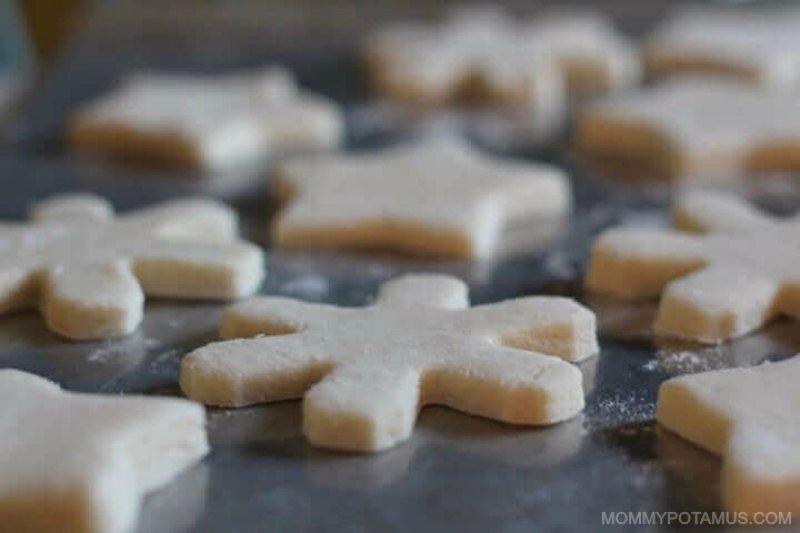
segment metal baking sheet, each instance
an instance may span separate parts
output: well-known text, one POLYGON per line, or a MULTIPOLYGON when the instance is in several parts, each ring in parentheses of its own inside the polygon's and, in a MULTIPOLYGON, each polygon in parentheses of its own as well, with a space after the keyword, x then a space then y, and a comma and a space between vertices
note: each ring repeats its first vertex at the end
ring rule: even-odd
MULTIPOLYGON (((267 201, 265 179, 224 194, 202 180, 131 171, 74 160, 63 147, 63 122, 75 105, 106 89, 118 75, 139 68, 176 68, 195 71, 217 71, 280 59, 299 71, 303 83, 348 103, 351 149, 391 144, 402 134, 370 118, 371 108, 360 104, 361 90, 349 80, 359 72, 352 55, 295 53, 278 56, 246 39, 191 46, 173 36, 142 45, 138 40, 100 49, 85 37, 53 69, 12 126, 0 153, 0 218, 21 218, 30 202, 60 191, 80 189, 104 193, 122 210, 185 194, 221 194, 241 211, 244 235, 268 248, 268 276, 261 292, 352 306, 369 304, 379 283, 401 272, 431 270, 455 273, 469 282, 474 304, 533 294, 573 295, 597 311, 601 327, 601 355, 582 364, 588 404, 583 414, 567 423, 544 429, 521 429, 435 407, 423 409, 413 439, 385 453, 367 456, 333 453, 312 448, 302 438, 299 402, 287 402, 236 410, 209 410, 210 456, 173 483, 149 496, 141 515, 139 532, 376 531, 579 531, 600 529, 603 512, 648 511, 719 511, 719 460, 658 428, 653 421, 657 389, 663 380, 675 374, 781 359, 800 350, 800 332, 794 322, 779 321, 758 334, 715 347, 655 341, 649 331, 655 304, 628 305, 581 293, 580 282, 592 237, 603 228, 619 223, 666 225, 668 197, 663 191, 633 190, 588 176, 573 165, 565 145, 514 151, 512 155, 549 160, 570 169, 577 201, 573 217, 555 229, 537 220, 513 229, 522 242, 487 263, 435 262, 362 254, 285 253, 270 249, 266 233, 273 208, 267 201)), ((47 331, 39 317, 30 312, 0 319, 0 366, 19 368, 51 378, 71 390, 111 393, 178 394, 177 379, 180 358, 188 351, 214 339, 222 305, 150 300, 141 329, 124 340, 68 344, 47 331)), ((798 205, 780 194, 773 205, 779 210, 798 205)))

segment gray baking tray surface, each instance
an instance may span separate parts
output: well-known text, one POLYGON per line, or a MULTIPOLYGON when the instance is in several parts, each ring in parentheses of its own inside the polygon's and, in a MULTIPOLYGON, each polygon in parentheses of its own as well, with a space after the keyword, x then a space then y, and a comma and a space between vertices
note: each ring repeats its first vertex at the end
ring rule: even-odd
MULTIPOLYGON (((190 46, 173 34, 163 39, 130 39, 102 47, 85 35, 50 72, 11 127, 0 150, 0 218, 22 218, 30 202, 58 192, 79 189, 105 194, 122 210, 186 194, 210 193, 230 201, 242 215, 244 235, 267 248, 268 276, 260 292, 351 306, 369 304, 379 283, 402 272, 429 270, 455 273, 470 283, 473 304, 526 295, 553 294, 574 296, 597 311, 601 329, 601 355, 582 364, 588 404, 582 416, 546 429, 521 429, 435 407, 423 409, 413 439, 389 451, 367 457, 312 449, 302 437, 299 402, 285 402, 236 410, 209 410, 210 456, 173 483, 146 498, 138 532, 383 531, 594 531, 602 528, 602 512, 673 511, 719 511, 719 459, 658 428, 653 419, 658 385, 671 375, 780 359, 800 351, 800 330, 795 322, 779 321, 755 335, 714 347, 656 341, 649 332, 655 304, 624 304, 584 294, 579 286, 592 238, 603 228, 620 223, 666 225, 668 198, 662 191, 634 190, 587 175, 572 164, 565 144, 512 152, 515 156, 552 161, 570 170, 576 195, 575 213, 567 222, 529 221, 509 232, 505 239, 516 242, 494 260, 480 263, 423 261, 365 254, 287 253, 269 249, 267 225, 274 208, 267 199, 265 178, 225 192, 193 178, 132 171, 72 158, 63 147, 63 121, 74 106, 107 89, 118 75, 140 68, 173 68, 191 71, 220 71, 280 60, 295 68, 304 84, 345 102, 350 120, 350 150, 390 144, 404 135, 371 117, 360 87, 352 81, 359 74, 353 54, 331 46, 324 57, 306 52, 277 52, 254 38, 221 37, 190 46)), ((71 390, 108 393, 179 394, 177 380, 180 357, 192 349, 214 339, 222 305, 150 299, 140 331, 124 339, 91 343, 67 343, 47 331, 38 315, 26 313, 0 318, 0 365, 41 374, 71 390)), ((768 194, 764 200, 778 210, 796 207, 796 197, 781 195, 772 205, 768 194)))

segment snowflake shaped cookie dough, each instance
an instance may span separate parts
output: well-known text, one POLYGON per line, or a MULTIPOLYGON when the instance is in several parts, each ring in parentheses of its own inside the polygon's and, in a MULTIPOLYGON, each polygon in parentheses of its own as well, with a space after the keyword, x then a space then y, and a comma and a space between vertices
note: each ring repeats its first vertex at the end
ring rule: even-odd
POLYGON ((577 95, 607 90, 630 84, 638 79, 638 60, 635 48, 618 34, 606 18, 591 12, 561 13, 521 22, 499 8, 456 9, 443 23, 432 25, 406 23, 390 26, 374 34, 367 44, 367 56, 377 91, 392 100, 429 106, 465 102, 499 106, 522 106, 534 109, 537 118, 558 113, 563 107, 566 91, 577 95))
POLYGON ((800 97, 787 93, 770 93, 732 82, 704 79, 671 81, 633 93, 616 95, 589 107, 579 119, 575 142, 577 149, 585 160, 601 164, 627 165, 640 171, 640 175, 670 180, 729 177, 738 173, 783 170, 788 171, 800 169, 800 160, 797 156, 800 145, 800 129, 797 118, 800 114, 800 97))
POLYGON ((410 275, 383 284, 375 304, 358 310, 273 297, 257 298, 231 307, 224 316, 220 333, 226 341, 210 344, 187 355, 182 362, 180 384, 187 397, 207 404, 233 407, 303 397, 304 434, 316 446, 365 452, 386 449, 410 437, 420 405, 436 404, 514 424, 529 425, 551 424, 571 418, 583 410, 582 372, 564 360, 577 361, 597 353, 594 314, 570 299, 545 297, 529 297, 469 308, 467 286, 458 278, 440 275, 410 275))
POLYGON ((695 192, 686 195, 676 203, 675 216, 678 228, 706 234, 622 227, 606 231, 595 242, 586 282, 589 289, 628 299, 654 297, 662 294, 655 326, 656 334, 711 343, 721 342, 753 331, 778 315, 800 316, 800 217, 778 219, 762 213, 734 197, 719 193, 695 192))
POLYGON ((130 76, 108 95, 88 104, 73 117, 69 131, 71 143, 77 150, 171 168, 215 172, 238 168, 277 154, 300 151, 326 150, 338 146, 343 135, 343 117, 337 106, 330 100, 298 90, 292 74, 283 68, 273 67, 256 72, 222 76, 177 75, 148 73, 130 76))
POLYGON ((74 533, 124 533, 134 529, 144 495, 170 482, 174 477, 204 456, 208 450, 205 428, 205 412, 200 405, 181 399, 165 398, 104 396, 65 392, 54 383, 34 375, 14 370, 0 370, 0 485, 0 522, 5 531, 69 532, 74 533))
POLYGON ((568 180, 560 169, 540 164, 490 160, 456 140, 427 140, 413 145, 354 156, 326 156, 289 161, 278 169, 280 195, 289 203, 279 215, 273 227, 273 238, 279 246, 293 248, 377 248, 431 256, 467 258, 488 256, 494 251, 507 220, 527 216, 559 217, 570 210, 571 197, 568 180))
POLYGON ((32 223, 0 223, 0 313, 38 306, 50 329, 66 337, 77 340, 106 338, 128 334, 137 327, 142 318, 144 295, 199 299, 234 299, 255 293, 263 277, 263 257, 258 247, 237 239, 237 216, 227 206, 208 200, 182 200, 169 202, 116 217, 109 202, 91 195, 64 195, 39 203, 32 212, 32 223))
POLYGON ((795 7, 759 9, 721 9, 696 7, 689 9, 681 9, 664 23, 648 40, 645 56, 646 70, 652 78, 662 78, 679 75, 702 75, 722 77, 765 87, 794 88, 800 83, 800 36, 797 31, 800 20, 800 10, 795 7))
POLYGON ((660 424, 684 438, 722 457, 722 496, 725 506, 732 511, 751 514, 761 512, 800 513, 800 454, 798 448, 800 433, 796 407, 800 401, 797 383, 800 378, 800 355, 788 360, 754 367, 720 370, 676 377, 663 384, 659 392, 657 419, 660 424))

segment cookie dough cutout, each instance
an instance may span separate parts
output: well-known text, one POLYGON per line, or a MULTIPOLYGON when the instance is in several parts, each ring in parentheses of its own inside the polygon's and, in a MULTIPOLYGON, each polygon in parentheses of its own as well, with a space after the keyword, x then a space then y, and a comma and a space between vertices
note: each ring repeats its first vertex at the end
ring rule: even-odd
POLYGON ((594 12, 564 12, 521 22, 499 8, 461 8, 453 11, 445 21, 437 24, 399 24, 385 28, 372 36, 367 44, 367 56, 376 91, 386 99, 423 106, 440 106, 455 103, 489 106, 519 106, 535 108, 546 116, 563 107, 566 92, 577 96, 616 89, 636 82, 639 75, 639 63, 635 48, 617 33, 607 19, 594 12))
POLYGON ((172 170, 219 172, 245 167, 271 156, 301 151, 329 150, 338 146, 343 138, 344 121, 339 107, 325 98, 299 90, 291 73, 283 68, 273 67, 261 71, 223 76, 177 75, 143 73, 125 78, 111 93, 85 105, 71 120, 68 135, 73 148, 79 151, 172 170))
POLYGON ((141 322, 145 295, 190 299, 230 300, 250 295, 258 289, 264 274, 262 252, 256 247, 237 238, 237 215, 225 205, 209 200, 177 200, 114 217, 111 205, 102 198, 86 194, 57 196, 39 204, 33 209, 31 222, 26 224, 4 223, 0 225, 0 314, 38 306, 50 330, 68 338, 81 340, 116 337, 131 333, 141 322))
POLYGON ((556 61, 565 81, 568 95, 572 98, 577 98, 612 92, 635 85, 640 79, 640 61, 636 45, 618 32, 607 17, 597 12, 576 10, 572 11, 556 12, 523 22, 519 27, 521 37, 529 50, 544 51, 556 61))
POLYGON ((800 171, 800 98, 790 93, 766 93, 758 89, 730 82, 705 79, 671 81, 633 93, 619 94, 588 107, 579 118, 574 143, 579 154, 587 162, 614 168, 630 167, 638 170, 638 176, 670 180, 700 179, 718 180, 749 172, 800 171))
POLYGON ((759 512, 800 513, 800 455, 798 447, 800 428, 795 407, 800 401, 797 382, 800 377, 800 356, 788 360, 754 367, 720 370, 671 378, 660 387, 656 420, 667 429, 723 458, 721 486, 724 505, 731 511, 753 514, 759 512))
POLYGON ((294 160, 282 164, 278 170, 279 191, 287 204, 273 224, 273 238, 277 245, 286 248, 382 249, 421 255, 458 258, 489 257, 495 250, 506 222, 515 218, 532 217, 559 218, 571 209, 571 195, 568 180, 561 170, 549 166, 518 162, 490 160, 457 140, 428 140, 411 145, 362 155, 330 156, 294 160))
POLYGON ((492 9, 456 13, 441 25, 401 24, 390 26, 371 36, 366 46, 367 65, 376 93, 383 98, 413 107, 430 108, 451 106, 494 108, 527 108, 539 118, 561 116, 564 106, 564 81, 556 62, 542 54, 531 54, 526 51, 521 40, 515 38, 504 13, 492 9))
POLYGON ((0 470, 0 521, 5 531, 68 532, 75 533, 126 533, 134 529, 144 495, 166 484, 205 455, 208 449, 205 427, 205 413, 202 406, 182 399, 106 396, 72 393, 61 390, 56 384, 40 377, 14 370, 0 370, 0 470))
POLYGON ((594 314, 570 299, 548 297, 528 297, 469 308, 467 286, 457 278, 441 275, 408 275, 383 284, 374 305, 358 309, 306 303, 279 297, 260 297, 232 306, 223 316, 221 334, 225 341, 210 344, 187 355, 182 362, 180 384, 187 397, 207 404, 234 407, 303 397, 304 434, 315 446, 372 453, 391 447, 411 437, 419 408, 427 404, 441 404, 471 414, 519 425, 548 425, 574 417, 583 409, 582 373, 567 361, 578 361, 597 353, 594 314))
POLYGON ((742 9, 695 8, 678 10, 648 40, 645 56, 645 65, 648 76, 657 79, 681 76, 695 76, 700 75, 721 78, 767 88, 795 88, 800 82, 800 39, 796 30, 800 22, 800 8, 742 9))
POLYGON ((797 268, 800 260, 800 216, 780 219, 764 214, 738 199, 721 193, 693 192, 678 200, 674 209, 677 227, 700 233, 622 227, 605 231, 595 242, 585 284, 591 290, 626 299, 650 298, 662 294, 655 325, 655 334, 709 343, 717 343, 752 332, 780 314, 800 318, 800 273, 797 268))

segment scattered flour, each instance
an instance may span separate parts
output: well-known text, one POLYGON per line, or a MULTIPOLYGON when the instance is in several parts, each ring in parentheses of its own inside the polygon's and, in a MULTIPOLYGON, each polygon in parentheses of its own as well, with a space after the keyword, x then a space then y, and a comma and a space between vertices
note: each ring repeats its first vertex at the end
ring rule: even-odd
POLYGON ((601 399, 596 402, 590 402, 586 409, 587 416, 586 423, 590 429, 613 427, 648 421, 653 418, 655 411, 655 403, 653 399, 646 395, 644 391, 622 391, 612 396, 601 399))
POLYGON ((179 367, 180 357, 183 351, 176 349, 165 350, 151 361, 148 368, 151 372, 159 374, 173 369, 177 370, 179 367))
POLYGON ((711 354, 702 354, 691 351, 658 351, 656 360, 659 368, 672 374, 694 373, 711 370, 719 365, 713 364, 711 354))
POLYGON ((87 357, 87 361, 91 363, 105 363, 117 358, 131 354, 132 353, 145 354, 151 349, 161 344, 159 340, 151 338, 147 338, 138 334, 119 340, 112 340, 104 341, 96 348, 91 351, 87 357))

